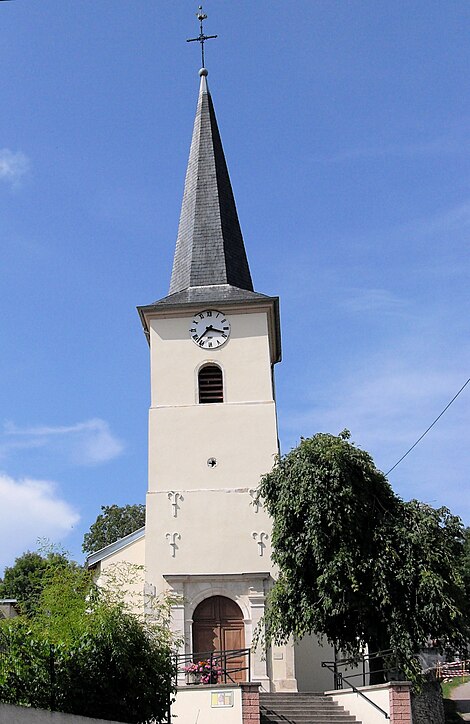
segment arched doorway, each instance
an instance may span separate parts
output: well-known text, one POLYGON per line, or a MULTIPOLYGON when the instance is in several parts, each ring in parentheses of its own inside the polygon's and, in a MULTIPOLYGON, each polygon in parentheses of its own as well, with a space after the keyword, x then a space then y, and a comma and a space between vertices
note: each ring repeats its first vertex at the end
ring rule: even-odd
POLYGON ((248 680, 248 673, 245 669, 246 663, 244 654, 228 654, 245 648, 243 613, 237 604, 229 598, 222 596, 213 596, 202 601, 196 608, 193 615, 193 654, 196 658, 201 654, 206 655, 215 652, 227 652, 226 657, 222 654, 224 673, 224 678, 227 682, 248 680))

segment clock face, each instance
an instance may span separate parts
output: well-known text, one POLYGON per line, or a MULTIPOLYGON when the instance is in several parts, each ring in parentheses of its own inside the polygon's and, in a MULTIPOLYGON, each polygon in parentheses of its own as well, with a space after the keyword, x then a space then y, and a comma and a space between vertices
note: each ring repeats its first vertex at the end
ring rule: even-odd
POLYGON ((224 344, 228 340, 230 333, 230 323, 224 314, 216 310, 205 310, 194 315, 191 321, 189 332, 195 344, 204 349, 216 349, 224 344))

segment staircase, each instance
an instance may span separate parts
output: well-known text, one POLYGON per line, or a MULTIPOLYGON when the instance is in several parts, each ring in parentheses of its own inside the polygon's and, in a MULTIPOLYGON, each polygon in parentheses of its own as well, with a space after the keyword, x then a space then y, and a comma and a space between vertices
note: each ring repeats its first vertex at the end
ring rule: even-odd
POLYGON ((330 697, 323 694, 311 693, 260 693, 260 724, 362 724, 347 712, 330 697))

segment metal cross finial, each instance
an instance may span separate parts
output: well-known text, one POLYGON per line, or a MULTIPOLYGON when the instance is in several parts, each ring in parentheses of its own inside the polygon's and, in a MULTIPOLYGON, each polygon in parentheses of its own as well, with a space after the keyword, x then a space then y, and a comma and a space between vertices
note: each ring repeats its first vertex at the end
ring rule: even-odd
POLYGON ((202 6, 199 6, 198 11, 196 15, 200 23, 200 35, 195 38, 187 39, 187 42, 192 42, 196 41, 200 42, 201 46, 202 64, 202 68, 206 67, 205 66, 204 49, 204 42, 209 39, 217 38, 217 35, 213 35, 209 36, 205 35, 203 29, 203 21, 208 17, 203 12, 202 6))

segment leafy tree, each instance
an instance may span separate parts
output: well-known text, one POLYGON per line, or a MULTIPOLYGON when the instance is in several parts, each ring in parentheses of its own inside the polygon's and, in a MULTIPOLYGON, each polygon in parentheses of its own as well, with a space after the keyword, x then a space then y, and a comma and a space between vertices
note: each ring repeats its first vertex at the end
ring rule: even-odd
POLYGON ((419 678, 414 656, 430 637, 448 643, 461 642, 468 630, 464 615, 464 594, 461 576, 455 563, 463 555, 462 521, 444 508, 437 510, 416 501, 406 503, 396 496, 384 475, 376 468, 370 455, 349 442, 349 431, 336 435, 318 434, 309 439, 302 439, 298 447, 279 459, 273 470, 262 478, 259 494, 273 520, 273 558, 281 573, 270 594, 265 619, 267 638, 281 643, 292 635, 297 639, 309 633, 324 636, 346 654, 356 657, 366 643, 371 652, 392 648, 398 653, 401 668, 411 678, 419 678))
POLYGON ((40 596, 39 604, 34 614, 0 622, 0 700, 9 703, 49 709, 97 718, 135 723, 166 721, 166 715, 175 680, 175 672, 169 623, 170 602, 165 601, 155 604, 152 618, 133 613, 116 593, 95 585, 90 573, 82 568, 57 568, 50 576, 40 596))
POLYGON ((98 515, 97 519, 91 526, 89 532, 84 535, 84 539, 82 547, 83 552, 89 555, 135 531, 145 525, 145 506, 141 504, 119 506, 114 504, 110 506, 101 506, 102 513, 98 515))
POLYGON ((3 580, 0 584, 0 598, 13 598, 17 600, 23 612, 30 614, 35 610, 50 570, 73 568, 78 565, 69 561, 65 554, 51 550, 45 550, 41 552, 26 552, 15 560, 14 565, 5 569, 3 580))
MULTIPOLYGON (((464 529, 464 546, 463 555, 461 559, 461 565, 460 569, 463 580, 466 593, 466 616, 468 621, 470 622, 470 526, 464 529)), ((467 656, 468 654, 468 649, 469 641, 467 638, 467 656)))
POLYGON ((466 588, 470 599, 470 527, 466 527, 464 531, 464 549, 462 559, 462 574, 466 588))

